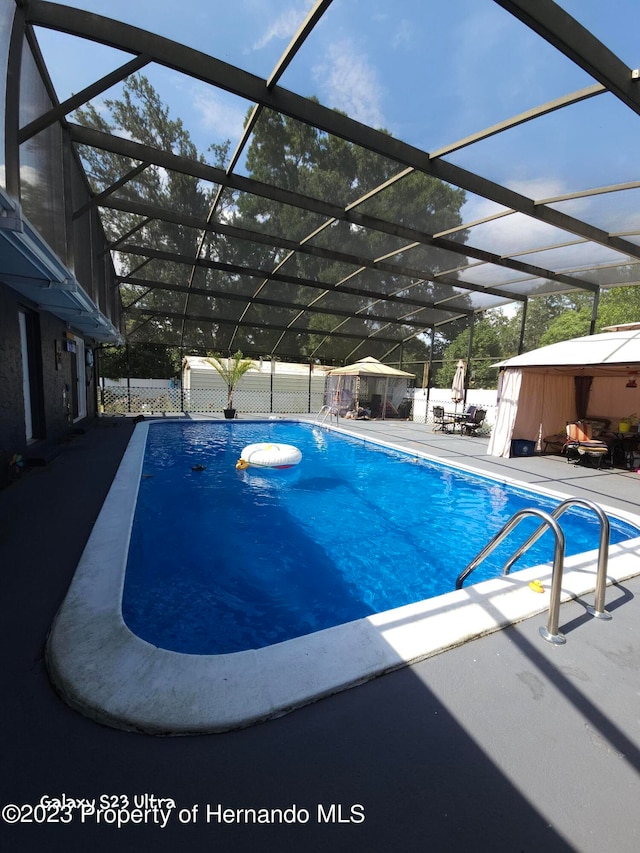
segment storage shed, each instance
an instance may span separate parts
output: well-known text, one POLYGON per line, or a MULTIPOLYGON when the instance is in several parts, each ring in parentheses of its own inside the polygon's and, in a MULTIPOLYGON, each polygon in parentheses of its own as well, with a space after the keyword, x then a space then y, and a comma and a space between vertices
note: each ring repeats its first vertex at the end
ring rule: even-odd
MULTIPOLYGON (((287 414, 306 413, 320 410, 323 403, 325 377, 329 368, 315 364, 290 363, 277 361, 255 360, 252 368, 240 379, 234 394, 234 405, 239 413, 266 413, 277 412, 287 414)), ((206 358, 198 356, 187 356, 183 359, 182 372, 182 383, 185 401, 185 410, 197 412, 223 411, 227 402, 227 388, 222 378, 206 358)))

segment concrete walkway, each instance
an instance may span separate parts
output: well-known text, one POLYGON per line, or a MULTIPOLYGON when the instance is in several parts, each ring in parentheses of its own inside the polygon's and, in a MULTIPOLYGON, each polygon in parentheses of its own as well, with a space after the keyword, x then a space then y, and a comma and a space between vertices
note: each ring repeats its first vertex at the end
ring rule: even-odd
MULTIPOLYGON (((640 848, 640 633, 637 602, 640 580, 634 579, 608 590, 607 605, 614 617, 609 623, 590 618, 579 600, 562 606, 560 625, 569 642, 552 648, 538 635, 539 616, 253 728, 224 734, 181 738, 157 738, 104 728, 69 709, 52 690, 41 658, 44 642, 128 440, 133 424, 124 419, 102 420, 69 443, 49 467, 34 470, 0 493, 0 556, 2 592, 2 803, 33 806, 44 798, 85 798, 104 809, 6 809, 0 828, 0 847, 8 851, 281 851, 466 851, 610 851, 634 853, 640 848), (294 822, 251 823, 254 817, 294 822), (17 812, 24 822, 7 824, 17 812), (158 806, 156 797, 176 801, 158 806), (118 830, 115 820, 131 820, 118 830), (281 810, 247 813, 247 809, 281 810)), ((356 429, 406 447, 592 499, 640 513, 640 479, 637 474, 577 468, 558 458, 489 459, 485 439, 444 436, 412 423, 357 422, 356 429)))

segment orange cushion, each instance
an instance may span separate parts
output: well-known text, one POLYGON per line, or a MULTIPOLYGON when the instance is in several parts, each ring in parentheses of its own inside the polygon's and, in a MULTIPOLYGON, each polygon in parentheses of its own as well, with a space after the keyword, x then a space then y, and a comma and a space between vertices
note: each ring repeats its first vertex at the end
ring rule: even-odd
POLYGON ((591 437, 591 432, 590 425, 586 425, 579 421, 579 422, 567 424, 567 435, 570 440, 581 441, 588 441, 591 437))

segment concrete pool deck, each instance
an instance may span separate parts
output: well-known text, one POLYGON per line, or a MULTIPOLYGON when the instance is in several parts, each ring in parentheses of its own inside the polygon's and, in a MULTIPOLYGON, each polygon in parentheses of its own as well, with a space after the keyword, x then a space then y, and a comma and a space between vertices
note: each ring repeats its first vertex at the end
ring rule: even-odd
MULTIPOLYGON (((4 850, 138 850, 142 841, 155 850, 268 850, 289 849, 477 851, 526 850, 637 851, 640 839, 637 803, 640 799, 640 632, 636 600, 640 585, 636 577, 608 589, 607 606, 615 617, 608 623, 587 617, 580 599, 561 605, 560 627, 569 639, 564 647, 551 647, 537 635, 544 617, 536 616, 261 725, 212 737, 154 738, 100 726, 68 709, 52 691, 43 665, 43 644, 54 615, 63 598, 125 446, 132 425, 125 419, 103 420, 73 441, 48 468, 35 470, 0 494, 3 603, 3 803, 37 803, 43 795, 85 797, 147 793, 176 800, 176 811, 164 829, 150 823, 118 829, 89 820, 64 825, 0 824, 4 850), (288 808, 293 803, 310 811, 309 822, 264 826, 204 819, 204 806, 288 808), (317 805, 341 804, 343 822, 318 820, 317 805), (202 817, 188 824, 177 819, 177 810, 199 804, 202 817), (363 804, 365 821, 349 823, 350 805, 363 804)), ((355 428, 384 440, 569 493, 635 513, 640 510, 640 482, 636 474, 577 468, 558 458, 489 459, 485 440, 430 433, 430 427, 408 423, 359 422, 355 428)))

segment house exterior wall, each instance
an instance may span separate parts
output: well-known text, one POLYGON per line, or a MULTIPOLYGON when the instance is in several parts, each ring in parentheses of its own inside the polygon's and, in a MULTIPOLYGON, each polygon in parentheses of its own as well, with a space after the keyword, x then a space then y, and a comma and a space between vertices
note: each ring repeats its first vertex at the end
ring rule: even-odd
MULTIPOLYGON (((96 415, 95 377, 93 370, 88 369, 86 378, 87 416, 73 421, 71 385, 75 380, 73 355, 66 350, 67 328, 64 322, 48 312, 37 310, 12 289, 0 284, 0 403, 0 485, 7 482, 9 462, 13 455, 37 456, 61 441, 72 427, 80 427, 86 419, 96 415), (35 370, 32 379, 35 394, 41 401, 40 418, 35 417, 33 441, 28 442, 26 437, 25 404, 23 389, 23 362, 19 322, 20 310, 30 313, 39 329, 39 345, 34 354, 35 370)), ((91 349, 91 341, 85 341, 85 346, 91 349)))
POLYGON ((84 372, 84 351, 92 351, 95 344, 120 338, 121 308, 110 254, 104 251, 106 241, 96 208, 84 209, 91 196, 82 165, 61 122, 56 122, 22 143, 17 128, 54 107, 39 53, 22 28, 24 21, 17 4, 0 2, 0 203, 0 440, 0 486, 15 472, 10 462, 14 455, 50 458, 51 449, 73 427, 96 415, 96 398, 93 368, 84 372), (32 406, 31 431, 25 413, 25 378, 22 363, 28 364, 32 406), (73 405, 83 397, 86 388, 86 413, 73 405), (23 343, 27 341, 28 358, 23 360, 23 343))
MULTIPOLYGON (((0 390, 0 454, 10 454, 24 449, 25 441, 25 425, 22 380, 22 368, 18 314, 18 305, 14 292, 0 284, 0 390)), ((8 464, 8 457, 3 461, 8 464)), ((6 463, 1 467, 6 469, 6 463)))

